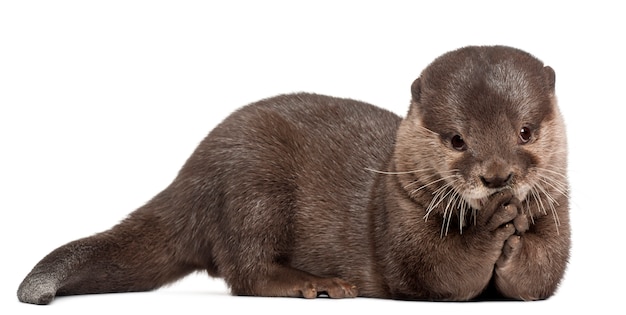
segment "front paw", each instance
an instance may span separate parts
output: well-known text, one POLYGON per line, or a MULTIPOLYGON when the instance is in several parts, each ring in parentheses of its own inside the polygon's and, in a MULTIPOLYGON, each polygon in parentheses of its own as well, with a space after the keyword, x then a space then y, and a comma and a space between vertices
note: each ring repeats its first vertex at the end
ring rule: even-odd
POLYGON ((529 220, 527 215, 523 213, 519 213, 517 217, 513 220, 513 222, 516 232, 517 235, 521 235, 529 229, 529 220))
POLYGON ((513 196, 511 190, 504 190, 506 191, 499 192, 491 197, 490 200, 481 211, 483 214, 482 221, 484 221, 487 229, 490 231, 494 231, 508 224, 516 218, 519 213, 518 209, 520 208, 518 200, 513 196))
POLYGON ((522 300, 536 300, 544 298, 550 295, 552 291, 546 290, 545 279, 538 270, 534 270, 530 267, 534 262, 528 261, 528 257, 523 253, 524 240, 524 236, 512 235, 506 241, 503 247, 501 257, 496 261, 495 272, 495 284, 497 289, 501 295, 510 298, 522 300))
POLYGON ((505 242, 502 249, 502 253, 500 257, 496 263, 496 267, 500 269, 507 269, 512 263, 514 261, 519 257, 521 251, 522 245, 522 237, 518 235, 511 235, 505 242))

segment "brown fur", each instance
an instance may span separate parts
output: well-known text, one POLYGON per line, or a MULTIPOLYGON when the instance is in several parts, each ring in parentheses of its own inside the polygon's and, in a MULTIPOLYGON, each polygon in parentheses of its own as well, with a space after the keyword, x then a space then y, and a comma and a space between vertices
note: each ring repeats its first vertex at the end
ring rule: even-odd
POLYGON ((405 120, 389 112, 361 102, 310 94, 281 95, 252 104, 235 112, 211 132, 189 158, 172 184, 112 229, 59 247, 37 264, 18 289, 18 299, 26 303, 48 304, 58 295, 152 290, 197 270, 207 270, 211 276, 223 278, 235 295, 316 297, 322 292, 334 298, 359 296, 402 299, 457 300, 500 297, 529 300, 548 298, 553 294, 564 273, 569 253, 568 190, 566 175, 566 140, 554 93, 554 72, 529 54, 507 47, 468 47, 445 54, 433 62, 412 85, 412 102, 405 120))

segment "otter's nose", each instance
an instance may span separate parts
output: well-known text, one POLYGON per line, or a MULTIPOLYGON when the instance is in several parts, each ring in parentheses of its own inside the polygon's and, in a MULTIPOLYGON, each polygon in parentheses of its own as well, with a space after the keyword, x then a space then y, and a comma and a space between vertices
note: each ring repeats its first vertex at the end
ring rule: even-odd
POLYGON ((481 181, 483 185, 489 188, 501 188, 509 184, 514 174, 510 173, 506 176, 502 176, 498 175, 488 177, 482 176, 480 176, 481 181))

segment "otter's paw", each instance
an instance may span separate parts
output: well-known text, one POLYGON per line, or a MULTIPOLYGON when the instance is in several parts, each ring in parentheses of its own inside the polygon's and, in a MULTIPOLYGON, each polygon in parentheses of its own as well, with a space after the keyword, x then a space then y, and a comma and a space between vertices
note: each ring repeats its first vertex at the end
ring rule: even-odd
POLYGON ((496 263, 496 267, 501 269, 505 269, 509 267, 512 263, 514 261, 519 257, 521 251, 522 245, 522 237, 518 235, 511 235, 506 241, 503 247, 501 256, 496 263))
POLYGON ((51 303, 55 296, 57 291, 57 283, 55 278, 44 274, 37 274, 35 275, 30 275, 25 278, 19 287, 17 294, 19 301, 32 304, 45 305, 51 303))
POLYGON ((513 221, 514 227, 515 225, 516 234, 520 235, 527 231, 529 228, 529 220, 527 215, 522 213, 520 213, 513 221))
POLYGON ((485 221, 486 227, 489 231, 494 231, 514 220, 518 215, 519 203, 516 198, 514 198, 511 191, 507 190, 498 193, 491 197, 490 201, 485 206, 483 209, 484 215, 483 221, 485 221))
POLYGON ((331 298, 353 298, 357 296, 358 292, 357 287, 343 280, 336 278, 324 278, 311 282, 306 282, 303 289, 301 291, 303 297, 308 298, 314 298, 320 295, 325 293, 331 298))
POLYGON ((529 269, 529 263, 524 256, 524 236, 512 235, 507 239, 502 250, 502 254, 496 263, 495 270, 495 284, 497 289, 503 296, 521 300, 536 300, 545 298, 552 294, 553 290, 547 289, 543 277, 538 277, 539 271, 529 269))

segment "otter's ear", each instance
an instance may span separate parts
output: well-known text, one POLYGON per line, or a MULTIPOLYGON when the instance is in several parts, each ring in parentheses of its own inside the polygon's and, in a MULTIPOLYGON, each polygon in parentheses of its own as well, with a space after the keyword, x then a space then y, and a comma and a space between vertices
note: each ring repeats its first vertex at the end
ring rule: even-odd
POLYGON ((546 66, 542 69, 544 70, 544 75, 545 75, 550 88, 550 91, 554 93, 555 87, 555 72, 550 66, 546 66))
POLYGON ((417 103, 418 102, 419 102, 421 94, 421 84, 419 76, 412 84, 411 86, 412 100, 417 103))

